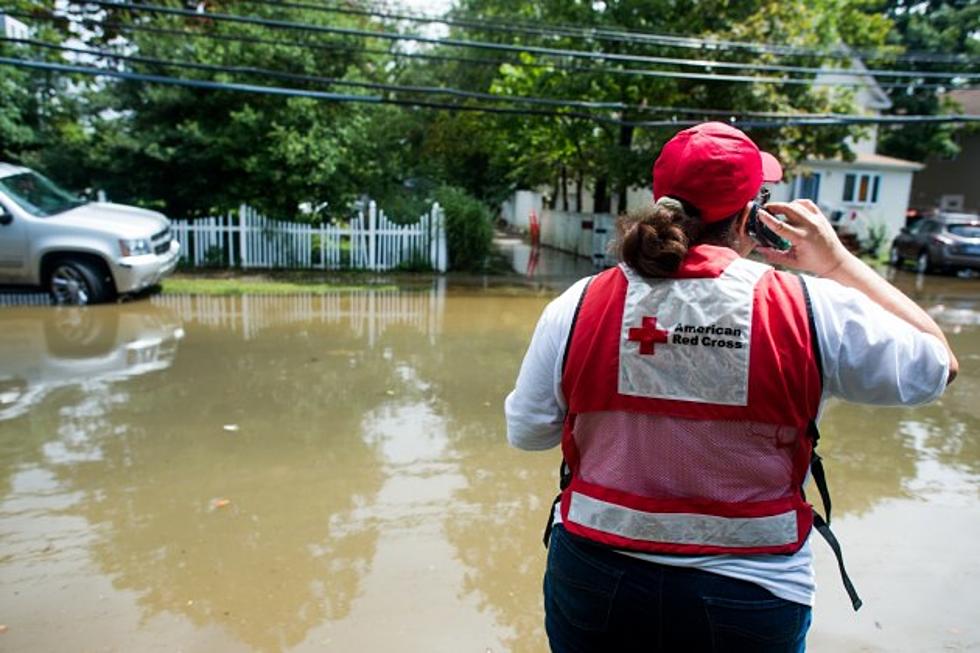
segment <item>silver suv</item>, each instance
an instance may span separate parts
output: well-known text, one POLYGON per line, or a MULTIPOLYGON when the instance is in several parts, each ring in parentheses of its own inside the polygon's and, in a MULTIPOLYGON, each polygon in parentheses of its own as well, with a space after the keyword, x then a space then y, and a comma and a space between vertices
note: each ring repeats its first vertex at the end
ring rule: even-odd
POLYGON ((49 291, 56 303, 81 305, 115 300, 118 295, 137 292, 156 284, 177 266, 180 244, 173 239, 168 219, 160 213, 118 204, 85 201, 64 190, 42 175, 27 168, 0 163, 0 284, 41 287, 49 291))

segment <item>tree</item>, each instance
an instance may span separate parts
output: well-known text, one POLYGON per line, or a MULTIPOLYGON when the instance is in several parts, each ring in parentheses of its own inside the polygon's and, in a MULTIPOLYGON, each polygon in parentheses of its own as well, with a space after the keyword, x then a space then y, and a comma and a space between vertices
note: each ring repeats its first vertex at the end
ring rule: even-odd
MULTIPOLYGON (((105 189, 114 200, 159 207, 175 218, 230 210, 245 201, 279 218, 297 217, 299 203, 327 204, 336 212, 342 212, 347 201, 364 191, 361 181, 378 153, 362 136, 370 119, 370 109, 342 103, 151 84, 135 81, 88 79, 60 92, 59 97, 82 106, 81 113, 58 130, 57 139, 39 147, 30 161, 76 188, 91 186, 105 189)), ((113 7, 83 14, 84 31, 76 29, 75 39, 88 46, 145 58, 199 64, 213 68, 193 69, 131 59, 122 61, 128 71, 173 77, 350 92, 345 86, 331 88, 326 82, 277 79, 213 67, 274 69, 280 72, 334 79, 364 79, 372 74, 372 59, 364 53, 361 38, 279 31, 262 26, 218 21, 194 15, 162 15, 113 7)), ((249 5, 249 16, 318 25, 365 26, 361 17, 339 18, 316 11, 249 5)), ((241 3, 209 0, 207 11, 234 13, 241 3)), ((178 9, 196 9, 198 2, 163 2, 178 9)), ((50 15, 34 2, 39 24, 50 15)), ((105 56, 100 65, 118 65, 120 60, 105 56)))
MULTIPOLYGON (((837 47, 841 41, 860 47, 882 44, 890 24, 884 17, 864 13, 862 0, 827 2, 775 2, 763 0, 742 3, 615 0, 599 3, 570 3, 553 0, 531 4, 502 0, 463 0, 456 13, 465 17, 552 24, 567 24, 590 28, 626 29, 723 39, 762 41, 813 47, 837 47)), ((519 65, 501 65, 489 89, 513 95, 553 97, 622 104, 625 108, 605 113, 609 119, 632 122, 668 117, 691 118, 683 113, 655 113, 642 107, 681 107, 728 108, 734 111, 851 112, 853 105, 849 95, 814 86, 725 83, 693 79, 627 75, 609 71, 617 66, 608 62, 590 71, 588 63, 574 62, 574 69, 548 56, 523 54, 519 65)), ((591 180, 598 210, 623 210, 627 187, 649 183, 650 165, 664 141, 677 130, 673 126, 654 129, 604 123, 584 123, 573 119, 547 120, 529 118, 505 121, 516 183, 538 185, 544 176, 558 189, 567 186, 560 179, 591 180), (618 207, 609 203, 613 193, 620 198, 618 207)), ((844 138, 859 131, 855 128, 827 127, 818 129, 789 128, 754 132, 752 137, 780 153, 788 163, 810 156, 848 155, 844 138)), ((571 36, 546 40, 546 46, 621 54, 678 57, 678 50, 633 40, 611 41, 571 36)), ((728 61, 774 63, 819 66, 826 60, 812 55, 777 59, 774 55, 722 49, 711 56, 728 61)), ((481 38, 510 43, 528 42, 528 34, 504 33, 481 34, 481 38)))
MULTIPOLYGON (((980 4, 969 0, 928 0, 913 2, 906 0, 888 0, 873 8, 887 13, 894 22, 895 28, 891 36, 891 42, 911 52, 926 52, 962 56, 962 62, 883 62, 883 65, 926 72, 938 70, 958 72, 976 71, 976 64, 969 61, 980 56, 980 4)), ((884 154, 923 162, 930 154, 953 156, 960 150, 952 138, 957 128, 954 124, 918 124, 891 128, 882 133, 880 148, 884 154)), ((891 89, 889 95, 894 105, 890 112, 896 114, 932 115, 959 112, 958 107, 943 98, 942 90, 924 87, 915 80, 907 86, 891 89)), ((929 82, 947 84, 949 88, 954 87, 954 78, 939 79, 931 78, 929 82)))
MULTIPOLYGON (((0 159, 29 164, 36 161, 41 152, 56 147, 64 134, 72 131, 72 126, 77 124, 82 109, 71 89, 78 80, 7 66, 0 66, 0 159)), ((60 42, 69 36, 67 21, 61 20, 42 23, 34 26, 37 38, 60 42)), ((27 45, 3 41, 0 45, 0 56, 23 59, 27 53, 33 58, 45 60, 56 60, 50 51, 30 52, 27 45)), ((39 9, 41 3, 37 0, 14 0, 4 9, 22 16, 39 9)))

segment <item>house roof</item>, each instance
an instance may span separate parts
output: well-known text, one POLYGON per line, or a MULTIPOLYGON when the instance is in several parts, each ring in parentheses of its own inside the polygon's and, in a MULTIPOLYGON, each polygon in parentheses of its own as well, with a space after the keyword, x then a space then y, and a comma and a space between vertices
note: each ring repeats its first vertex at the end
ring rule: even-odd
POLYGON ((868 68, 860 58, 852 57, 846 67, 839 67, 823 66, 817 77, 822 85, 832 86, 836 83, 851 87, 857 81, 860 86, 852 87, 855 91, 855 100, 862 113, 873 112, 890 109, 893 104, 887 93, 883 90, 875 77, 867 72, 868 68))
POLYGON ((820 160, 816 159, 804 161, 804 165, 813 166, 830 166, 835 167, 897 170, 915 172, 925 168, 924 164, 878 154, 862 153, 856 153, 854 161, 845 161, 841 159, 834 159, 820 160))

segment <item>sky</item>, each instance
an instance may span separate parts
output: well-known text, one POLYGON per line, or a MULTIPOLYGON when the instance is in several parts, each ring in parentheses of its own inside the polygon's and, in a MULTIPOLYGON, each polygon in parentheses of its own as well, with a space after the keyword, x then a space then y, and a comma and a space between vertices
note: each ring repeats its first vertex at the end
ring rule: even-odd
POLYGON ((414 12, 420 12, 428 14, 436 14, 444 12, 453 5, 452 0, 399 0, 393 4, 398 4, 414 12))

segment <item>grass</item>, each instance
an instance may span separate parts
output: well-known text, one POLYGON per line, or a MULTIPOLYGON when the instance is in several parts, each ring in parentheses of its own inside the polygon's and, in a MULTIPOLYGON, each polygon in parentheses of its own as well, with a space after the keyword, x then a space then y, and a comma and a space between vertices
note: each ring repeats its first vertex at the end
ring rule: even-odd
POLYGON ((397 285, 391 284, 334 282, 326 281, 280 279, 260 277, 224 277, 177 275, 164 280, 162 284, 162 294, 222 296, 263 295, 322 294, 346 291, 383 290, 397 289, 397 285))

